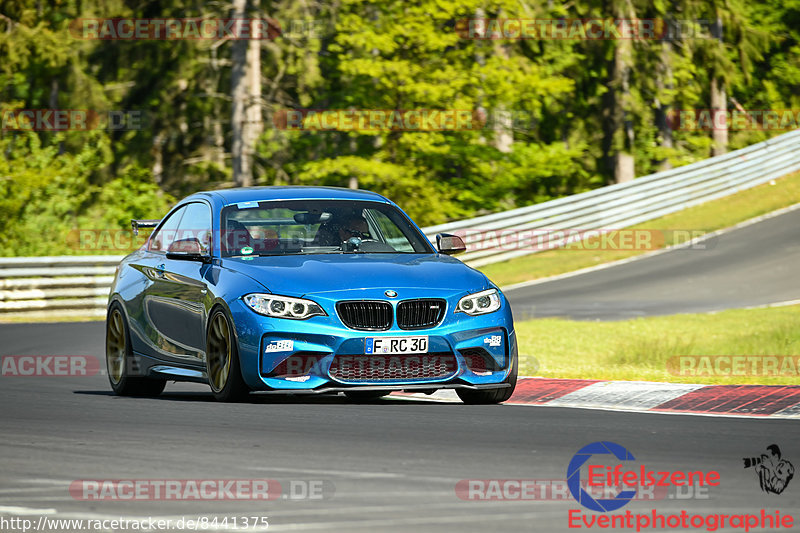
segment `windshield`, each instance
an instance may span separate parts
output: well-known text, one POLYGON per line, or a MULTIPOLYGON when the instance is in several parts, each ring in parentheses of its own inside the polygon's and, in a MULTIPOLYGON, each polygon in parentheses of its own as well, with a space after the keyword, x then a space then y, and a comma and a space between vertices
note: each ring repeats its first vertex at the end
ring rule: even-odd
POLYGON ((259 255, 373 253, 430 253, 434 252, 424 235, 417 231, 402 212, 393 206, 382 203, 334 200, 293 200, 287 201, 242 202, 227 206, 223 209, 221 217, 221 244, 223 257, 259 255))

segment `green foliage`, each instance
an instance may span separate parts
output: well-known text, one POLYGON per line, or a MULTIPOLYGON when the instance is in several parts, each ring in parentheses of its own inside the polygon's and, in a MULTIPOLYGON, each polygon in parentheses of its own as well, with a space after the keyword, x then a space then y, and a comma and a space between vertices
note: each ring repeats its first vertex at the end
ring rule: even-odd
MULTIPOLYGON (((313 184, 370 188, 396 201, 422 226, 540 202, 605 185, 615 179, 607 161, 620 147, 620 132, 609 131, 610 92, 624 90, 612 83, 615 53, 626 43, 615 40, 523 39, 465 39, 458 30, 466 19, 566 19, 630 17, 688 21, 722 20, 722 40, 686 35, 674 40, 634 40, 630 48, 631 74, 625 93, 625 121, 633 126, 632 152, 637 176, 658 170, 666 162, 676 167, 707 157, 712 146, 708 131, 671 131, 671 147, 655 117, 661 111, 708 108, 710 79, 723 80, 730 104, 749 109, 797 109, 800 105, 800 0, 715 0, 550 2, 543 0, 342 0, 336 3, 249 0, 248 16, 273 18, 281 24, 283 35, 261 43, 262 107, 266 126, 255 150, 255 177, 258 184, 313 184), (487 121, 481 127, 456 131, 286 131, 272 121, 287 109, 467 110, 487 121)), ((69 26, 82 17, 229 18, 229 4, 176 0, 144 5, 130 0, 105 0, 98 4, 66 0, 50 3, 33 0, 0 1, 0 110, 48 108, 139 111, 145 117, 141 128, 118 131, 26 132, 0 131, 0 255, 72 253, 63 236, 76 227, 127 227, 129 217, 159 217, 175 198, 203 189, 230 186, 231 41, 210 39, 107 41, 76 38, 69 26)), ((779 132, 742 131, 730 133, 731 150, 762 140, 779 132)))
POLYGON ((108 229, 128 229, 131 218, 140 219, 149 219, 160 218, 175 203, 175 198, 162 192, 151 179, 149 171, 136 166, 132 166, 123 170, 120 175, 103 186, 95 189, 91 204, 86 210, 86 214, 79 218, 83 223, 80 227, 90 227, 84 224, 93 223, 99 223, 99 228, 108 229))
POLYGON ((90 184, 92 173, 108 165, 110 157, 106 139, 96 134, 93 142, 88 142, 77 154, 59 154, 58 137, 53 145, 44 148, 35 133, 0 139, 0 149, 7 156, 0 159, 0 234, 0 256, 30 255, 34 256, 85 253, 96 253, 97 250, 76 248, 74 235, 77 230, 124 230, 129 227, 130 218, 159 218, 175 199, 163 193, 150 179, 148 172, 133 167, 124 170, 118 177, 101 186, 90 184))

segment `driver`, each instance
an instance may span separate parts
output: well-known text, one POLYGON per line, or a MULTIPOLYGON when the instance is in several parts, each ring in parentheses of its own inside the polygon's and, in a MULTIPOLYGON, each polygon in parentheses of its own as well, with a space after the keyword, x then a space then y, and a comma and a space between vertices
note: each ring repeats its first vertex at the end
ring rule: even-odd
POLYGON ((339 227, 339 236, 342 242, 346 242, 353 237, 357 237, 361 239, 365 239, 369 238, 369 229, 367 221, 359 215, 348 217, 339 227))

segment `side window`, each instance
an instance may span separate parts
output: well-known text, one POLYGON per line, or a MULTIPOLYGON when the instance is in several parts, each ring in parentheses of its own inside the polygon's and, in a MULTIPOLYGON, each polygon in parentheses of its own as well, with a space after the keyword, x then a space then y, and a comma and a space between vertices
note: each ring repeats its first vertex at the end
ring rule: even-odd
POLYGON ((171 214, 167 220, 156 231, 151 237, 148 250, 153 251, 161 251, 166 252, 169 247, 175 238, 180 220, 188 207, 184 206, 171 214))
POLYGON ((415 252, 414 247, 396 224, 383 213, 377 210, 371 209, 366 210, 374 221, 378 226, 386 242, 396 250, 400 252, 415 252))
POLYGON ((197 202, 186 205, 185 213, 180 221, 176 238, 182 240, 195 238, 199 241, 201 249, 201 253, 206 254, 210 253, 212 232, 211 221, 211 210, 206 204, 197 202))

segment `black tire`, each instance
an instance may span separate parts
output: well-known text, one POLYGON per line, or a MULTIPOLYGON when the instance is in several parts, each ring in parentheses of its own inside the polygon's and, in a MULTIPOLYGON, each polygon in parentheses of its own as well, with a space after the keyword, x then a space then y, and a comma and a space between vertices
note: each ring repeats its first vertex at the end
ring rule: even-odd
POLYGON ((215 308, 209 316, 206 339, 206 369, 209 385, 216 400, 224 402, 234 402, 244 400, 251 391, 242 378, 237 343, 235 339, 234 330, 232 322, 225 312, 220 308, 215 308))
POLYGON ((385 396, 389 395, 392 391, 347 391, 343 394, 351 401, 356 402, 370 402, 375 401, 385 396))
POLYGON ((131 348, 129 327, 124 310, 119 302, 113 302, 109 308, 106 323, 106 358, 108 378, 113 391, 118 395, 123 396, 154 397, 159 395, 165 388, 166 380, 155 379, 131 375, 131 371, 135 366, 131 348))
POLYGON ((508 400, 512 395, 516 386, 518 370, 518 356, 514 355, 512 362, 512 367, 509 375, 504 382, 511 386, 505 388, 482 390, 456 389, 456 393, 465 404, 497 404, 508 400))

